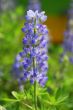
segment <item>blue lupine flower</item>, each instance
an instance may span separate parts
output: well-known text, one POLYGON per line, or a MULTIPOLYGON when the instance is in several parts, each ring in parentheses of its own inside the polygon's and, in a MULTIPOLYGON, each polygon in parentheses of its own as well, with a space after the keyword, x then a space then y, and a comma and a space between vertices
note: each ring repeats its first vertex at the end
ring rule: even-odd
POLYGON ((73 63, 73 0, 70 5, 70 10, 68 11, 69 17, 69 19, 67 29, 65 33, 64 34, 64 43, 63 41, 64 54, 62 55, 65 55, 65 53, 68 57, 71 63, 72 61, 73 63))
POLYGON ((35 11, 35 12, 31 10, 29 10, 28 12, 27 10, 26 20, 26 24, 25 22, 23 29, 22 27, 22 31, 25 33, 25 37, 23 39, 23 51, 18 54, 16 58, 16 60, 15 67, 20 69, 23 73, 22 75, 20 72, 20 79, 25 81, 30 80, 31 83, 34 83, 34 81, 38 82, 40 85, 44 87, 45 84, 47 80, 47 76, 46 75, 48 68, 48 62, 47 64, 48 58, 48 54, 47 56, 48 48, 48 31, 46 26, 41 24, 39 23, 41 23, 47 19, 47 16, 43 14, 45 14, 45 12, 38 13, 38 11, 35 11))

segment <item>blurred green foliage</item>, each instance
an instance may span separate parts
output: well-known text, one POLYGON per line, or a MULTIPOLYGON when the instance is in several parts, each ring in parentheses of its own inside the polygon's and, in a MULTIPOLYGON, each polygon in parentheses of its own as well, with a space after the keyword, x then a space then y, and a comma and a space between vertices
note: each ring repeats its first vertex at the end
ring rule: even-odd
MULTIPOLYGON (((53 15, 51 16, 58 15, 66 14, 66 13, 69 8, 70 0, 39 0, 41 4, 42 10, 44 10, 47 14, 48 15, 53 15)), ((24 6, 22 7, 27 7, 27 6, 29 2, 29 0, 17 0, 20 2, 18 3, 24 6)))
POLYGON ((21 31, 22 23, 20 22, 23 18, 22 14, 23 16, 23 11, 22 7, 17 7, 19 8, 15 8, 17 9, 11 12, 11 11, 6 12, 8 13, 2 13, 0 20, 0 28, 1 26, 0 31, 0 68, 4 70, 6 73, 7 67, 8 69, 13 62, 13 60, 15 56, 16 53, 17 55, 17 51, 18 51, 20 47, 18 47, 18 45, 20 46, 20 44, 21 40, 20 42, 21 37, 20 39, 21 35, 21 31))
POLYGON ((61 15, 66 13, 69 7, 70 0, 39 0, 41 1, 43 10, 45 10, 48 15, 50 15, 55 16, 53 15, 57 16, 55 15, 61 15))

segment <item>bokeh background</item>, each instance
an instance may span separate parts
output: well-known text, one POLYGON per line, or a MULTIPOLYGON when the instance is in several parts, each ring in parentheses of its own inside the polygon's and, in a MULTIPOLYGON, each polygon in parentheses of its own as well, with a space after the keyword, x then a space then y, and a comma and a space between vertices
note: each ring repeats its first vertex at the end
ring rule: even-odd
MULTIPOLYGON (((7 97, 11 96, 11 91, 14 90, 18 90, 18 84, 16 78, 15 73, 13 69, 13 66, 17 53, 21 51, 22 49, 22 39, 24 36, 24 35, 21 30, 21 29, 23 26, 25 21, 24 17, 29 7, 30 3, 30 1, 36 1, 34 0, 0 0, 0 97, 7 97)), ((54 90, 57 87, 61 86, 62 87, 66 87, 66 92, 67 90, 70 95, 70 100, 72 100, 71 98, 73 97, 73 79, 72 81, 73 74, 72 76, 73 70, 72 65, 66 65, 69 69, 66 74, 66 70, 63 75, 58 73, 59 72, 55 73, 60 69, 61 63, 60 65, 58 64, 59 56, 62 50, 60 47, 61 43, 63 42, 64 36, 64 31, 66 30, 68 19, 68 11, 70 7, 70 0, 39 0, 40 5, 40 9, 45 11, 48 18, 46 22, 45 23, 47 26, 49 30, 49 36, 51 40, 51 46, 49 50, 49 53, 51 58, 49 61, 50 65, 49 68, 50 68, 48 73, 49 79, 47 86, 52 89, 48 89, 50 90, 54 90), (53 67, 53 71, 52 69, 53 67), (63 77, 63 81, 62 79, 63 77)), ((73 110, 73 106, 72 106, 68 109, 67 107, 66 110, 73 110)), ((73 100, 72 102, 73 105, 73 100)), ((63 109, 65 110, 65 108, 63 109)))

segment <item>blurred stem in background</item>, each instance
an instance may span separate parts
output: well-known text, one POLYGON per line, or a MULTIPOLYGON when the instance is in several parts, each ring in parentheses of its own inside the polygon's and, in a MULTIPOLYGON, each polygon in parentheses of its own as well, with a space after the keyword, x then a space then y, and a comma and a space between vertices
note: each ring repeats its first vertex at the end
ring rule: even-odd
POLYGON ((0 0, 0 11, 7 11, 15 8, 16 0, 15 1, 13 0, 0 0))
POLYGON ((41 5, 39 0, 28 0, 28 10, 30 10, 30 9, 34 11, 38 10, 39 12, 41 9, 41 5))

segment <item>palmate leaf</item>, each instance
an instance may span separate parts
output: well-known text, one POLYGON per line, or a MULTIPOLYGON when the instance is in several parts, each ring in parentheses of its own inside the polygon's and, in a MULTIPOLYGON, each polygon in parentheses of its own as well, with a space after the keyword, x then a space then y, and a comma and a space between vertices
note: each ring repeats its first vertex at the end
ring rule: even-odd
MULTIPOLYGON (((0 101, 4 102, 5 104, 4 107, 9 108, 11 109, 11 106, 12 108, 14 107, 14 110, 17 110, 17 109, 15 109, 15 108, 17 108, 16 106, 18 104, 19 107, 18 108, 22 108, 22 106, 21 105, 23 105, 23 108, 25 107, 25 108, 32 109, 32 107, 30 106, 31 103, 30 103, 31 101, 30 101, 30 98, 28 97, 28 101, 26 97, 26 95, 25 92, 16 92, 16 91, 12 91, 12 94, 15 97, 11 99, 11 98, 2 98, 2 99, 0 99, 0 101)), ((20 109, 18 109, 18 110, 20 110, 20 109)), ((28 91, 27 94, 28 94, 28 91)), ((23 109, 22 110, 23 110, 23 109)))
POLYGON ((62 96, 60 97, 59 97, 56 103, 56 105, 58 105, 64 102, 65 102, 68 97, 69 96, 62 96))
MULTIPOLYGON (((63 89, 58 89, 54 95, 47 94, 47 97, 44 97, 44 99, 40 99, 44 101, 45 104, 46 102, 46 106, 48 103, 48 105, 53 106, 58 106, 65 103, 66 102, 68 98, 68 94, 66 92, 65 93, 63 89)), ((43 97, 42 96, 42 98, 43 98, 43 97)))
MULTIPOLYGON (((24 106, 25 107, 31 109, 29 110, 33 110, 33 108, 31 106, 24 102, 24 100, 12 99, 6 98, 2 98, 4 99, 0 99, 0 100, 5 102, 7 103, 3 106, 8 107, 9 107, 13 105, 14 105, 16 106, 17 104, 18 101, 20 103, 18 103, 20 107, 22 103, 24 106), (16 103, 16 104, 15 104, 15 103, 16 103)), ((14 95, 15 95, 15 94, 14 93, 14 95)))
POLYGON ((12 95, 17 99, 22 100, 26 99, 26 97, 25 93, 21 92, 17 93, 16 91, 12 91, 12 95))
POLYGON ((12 90, 12 95, 17 99, 19 99, 19 94, 17 92, 13 91, 12 90))
POLYGON ((31 110, 33 109, 27 102, 29 102, 30 101, 30 96, 28 97, 29 93, 27 92, 27 94, 25 94, 25 92, 20 92, 18 93, 16 91, 12 91, 12 94, 16 99, 20 101, 21 105, 25 106, 26 108, 29 108, 31 110), (27 99, 29 100, 27 101, 27 99), (28 98, 27 97, 28 97, 28 98))
POLYGON ((20 104, 29 109, 33 109, 31 105, 32 101, 31 98, 30 91, 26 91, 26 89, 24 92, 20 92, 12 91, 12 95, 18 100, 19 100, 20 104))
POLYGON ((59 88, 56 92, 55 96, 56 100, 56 103, 57 105, 62 103, 66 101, 68 98, 68 93, 63 89, 65 88, 59 88))
POLYGON ((53 105, 55 106, 56 104, 56 100, 54 96, 50 96, 50 95, 47 97, 47 101, 46 99, 44 100, 43 100, 46 104, 53 105))

